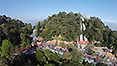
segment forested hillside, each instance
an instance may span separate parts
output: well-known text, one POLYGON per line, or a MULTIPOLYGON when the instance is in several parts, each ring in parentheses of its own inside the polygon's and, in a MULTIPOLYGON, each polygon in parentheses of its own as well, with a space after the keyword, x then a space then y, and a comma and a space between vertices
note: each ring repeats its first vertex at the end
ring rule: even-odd
POLYGON ((19 52, 19 56, 21 56, 21 52, 18 50, 20 50, 19 45, 20 44, 22 43, 22 48, 28 46, 30 46, 31 42, 32 42, 30 36, 30 35, 32 32, 32 25, 30 24, 25 23, 25 25, 21 20, 15 19, 11 19, 10 17, 6 17, 5 15, 1 16, 0 17, 0 57, 1 55, 0 60, 0 65, 3 65, 4 66, 8 64, 9 66, 10 64, 9 62, 13 59, 10 57, 12 57, 14 53, 19 52))
POLYGON ((81 31, 80 28, 80 21, 82 20, 81 17, 82 15, 79 13, 75 13, 71 12, 67 14, 66 12, 59 12, 59 14, 53 14, 53 15, 48 17, 48 19, 46 19, 41 23, 41 27, 44 29, 40 34, 40 36, 44 38, 46 40, 52 40, 52 36, 58 36, 60 33, 63 38, 63 40, 70 41, 74 40, 75 42, 78 38, 77 37, 81 36, 79 35, 83 33, 88 39, 90 43, 97 41, 98 41, 102 42, 98 44, 94 44, 97 46, 107 46, 108 48, 115 49, 117 48, 117 31, 113 31, 107 26, 105 26, 103 22, 97 17, 90 17, 90 19, 88 19, 84 18, 84 21, 82 21, 85 25, 86 26, 86 30, 85 31, 81 31))
POLYGON ((40 33, 40 36, 44 37, 45 40, 51 40, 53 35, 54 38, 55 34, 57 37, 60 33, 63 38, 63 40, 69 41, 76 40, 77 36, 79 36, 82 32, 80 29, 80 19, 81 21, 80 16, 82 14, 78 14, 68 13, 68 14, 64 12, 60 12, 59 14, 55 14, 51 16, 47 17, 49 18, 45 20, 42 22, 42 28, 45 29, 41 32, 43 33, 40 33))
MULTIPOLYGON (((39 23, 32 28, 32 25, 30 24, 24 23, 20 20, 16 19, 12 19, 9 17, 4 16, 6 15, 0 16, 0 57, 0 65, 14 65, 14 66, 18 64, 23 66, 28 65, 44 65, 45 63, 45 66, 51 65, 55 66, 56 65, 62 65, 66 66, 67 64, 70 66, 74 64, 75 65, 83 66, 87 66, 88 63, 81 63, 82 58, 80 58, 82 55, 82 53, 80 53, 75 49, 71 48, 73 49, 73 52, 69 53, 70 52, 66 52, 66 55, 63 56, 63 58, 60 58, 59 54, 53 54, 47 50, 38 50, 36 54, 28 56, 24 55, 20 50, 23 48, 31 46, 32 41, 33 42, 32 38, 30 38, 31 33, 32 35, 33 29, 37 29, 36 35, 38 38, 38 36, 42 37, 45 41, 52 40, 53 38, 53 37, 61 35, 62 37, 61 41, 67 41, 69 42, 73 40, 74 41, 80 40, 79 39, 80 35, 82 34, 88 38, 89 44, 93 44, 96 46, 106 46, 111 49, 113 49, 113 54, 117 54, 117 31, 115 31, 111 30, 108 26, 105 26, 103 22, 97 17, 90 17, 90 19, 86 18, 82 19, 84 17, 82 17, 83 15, 79 13, 75 13, 71 12, 70 13, 62 12, 57 13, 59 14, 54 14, 41 22, 37 22, 39 23), (80 24, 81 22, 85 24, 86 28, 86 30, 80 30, 81 24, 80 24), (12 59, 14 52, 18 52, 18 54, 14 60, 12 62, 12 59), (95 43, 95 41, 100 41, 100 43, 95 43), (21 44, 21 46, 19 49, 19 44, 21 44)), ((90 65, 94 66, 91 64, 90 64, 90 65)))
POLYGON ((5 39, 9 40, 13 45, 17 45, 21 43, 21 40, 23 42, 24 41, 28 43, 26 44, 30 43, 30 38, 29 37, 32 32, 32 26, 29 22, 29 24, 25 23, 25 25, 21 20, 15 19, 11 19, 10 17, 6 17, 5 15, 1 16, 0 17, 0 47, 2 42, 4 39, 5 39))

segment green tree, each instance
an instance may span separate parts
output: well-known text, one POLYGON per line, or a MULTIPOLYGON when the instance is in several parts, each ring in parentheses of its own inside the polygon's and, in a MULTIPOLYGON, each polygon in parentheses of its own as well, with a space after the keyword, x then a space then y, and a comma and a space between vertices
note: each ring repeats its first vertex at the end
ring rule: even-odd
POLYGON ((61 60, 60 54, 53 53, 55 54, 51 54, 50 59, 51 60, 56 61, 54 62, 59 62, 60 58, 61 60))
POLYGON ((41 66, 39 64, 36 66, 41 66))
POLYGON ((82 62, 82 53, 80 53, 77 49, 73 49, 71 53, 72 55, 72 60, 70 62, 74 64, 77 64, 82 62))
POLYGON ((21 48, 23 48, 27 46, 30 46, 31 42, 32 41, 28 39, 30 38, 25 37, 28 36, 22 33, 20 33, 20 35, 22 42, 21 40, 22 44, 21 42, 21 48))
POLYGON ((50 64, 46 64, 43 66, 54 66, 56 65, 50 64))
POLYGON ((24 42, 26 41, 26 37, 25 34, 21 33, 20 32, 20 36, 23 43, 24 42))
POLYGON ((26 27, 28 32, 27 35, 30 36, 32 32, 32 25, 30 23, 25 26, 26 27))
POLYGON ((40 34, 40 30, 41 26, 40 27, 40 23, 39 21, 36 27, 37 29, 36 34, 36 36, 37 38, 40 34))
POLYGON ((70 54, 67 50, 64 54, 62 59, 72 60, 71 59, 72 57, 71 52, 70 54))
POLYGON ((81 43, 80 45, 81 50, 82 48, 81 43))
POLYGON ((100 47, 100 43, 95 43, 94 45, 98 47, 100 47))
POLYGON ((51 54, 49 50, 41 50, 43 51, 45 56, 47 57, 48 61, 50 61, 50 57, 52 53, 51 54))
POLYGON ((65 43, 60 43, 59 47, 60 45, 63 49, 64 48, 66 47, 65 43))
POLYGON ((55 46, 58 46, 58 38, 59 37, 55 36, 56 41, 55 46))
POLYGON ((40 63, 45 62, 46 62, 46 59, 44 55, 41 51, 37 51, 36 56, 37 59, 40 63))
POLYGON ((117 56, 117 49, 114 54, 117 56))
POLYGON ((31 40, 29 39, 27 39, 27 46, 31 46, 31 40))
POLYGON ((27 44, 26 42, 22 42, 21 47, 21 48, 25 48, 27 44))
POLYGON ((80 63, 80 64, 77 65, 79 66, 84 66, 84 65, 80 63))
POLYGON ((51 40, 52 38, 52 36, 56 35, 54 34, 53 34, 55 30, 43 30, 40 34, 40 36, 44 38, 45 41, 51 40))
POLYGON ((84 65, 85 66, 93 66, 92 62, 90 65, 87 61, 84 65))
POLYGON ((89 55, 93 55, 94 51, 93 53, 93 50, 89 49, 88 52, 89 55))
POLYGON ((9 66, 9 62, 7 58, 3 57, 0 57, 0 66, 9 66))
POLYGON ((2 41, 5 37, 5 35, 3 31, 2 32, 2 27, 0 27, 0 47, 2 45, 2 41))
POLYGON ((9 49, 13 46, 9 40, 6 39, 4 40, 3 41, 1 49, 2 51, 0 53, 2 58, 2 56, 5 56, 7 58, 12 55, 9 54, 10 49, 9 51, 9 49))
POLYGON ((65 63, 60 66, 76 66, 72 63, 65 63))

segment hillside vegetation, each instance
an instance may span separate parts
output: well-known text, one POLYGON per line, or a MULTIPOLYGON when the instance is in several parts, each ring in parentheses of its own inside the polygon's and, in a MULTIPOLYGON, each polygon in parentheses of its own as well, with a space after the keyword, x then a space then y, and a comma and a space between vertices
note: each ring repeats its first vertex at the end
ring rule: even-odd
POLYGON ((90 19, 83 19, 85 20, 81 22, 84 23, 86 27, 86 30, 85 31, 81 31, 80 28, 80 21, 82 20, 81 17, 82 15, 79 13, 75 13, 75 14, 72 12, 68 13, 68 14, 65 12, 59 12, 59 14, 53 14, 53 15, 48 17, 48 19, 43 20, 42 24, 41 22, 41 26, 44 30, 40 33, 40 36, 44 38, 47 42, 47 40, 52 40, 52 36, 55 37, 53 36, 58 36, 60 33, 63 38, 62 40, 71 41, 73 40, 76 41, 80 35, 80 34, 84 34, 88 39, 90 43, 91 41, 91 43, 96 41, 100 41, 102 43, 96 44, 94 45, 99 46, 107 46, 108 48, 115 49, 117 48, 117 31, 115 31, 111 30, 108 26, 105 26, 103 22, 97 17, 90 17, 90 19))
MULTIPOLYGON (((24 23, 20 20, 16 19, 12 19, 9 17, 4 16, 6 15, 0 16, 0 57, 0 65, 7 66, 5 65, 14 66, 19 65, 23 66, 30 65, 34 66, 38 65, 47 66, 60 66, 58 65, 65 66, 67 65, 72 66, 70 65, 77 66, 87 66, 88 63, 84 63, 84 64, 81 63, 82 59, 82 53, 78 52, 75 47, 75 49, 73 49, 71 53, 67 52, 64 54, 63 58, 61 58, 59 52, 58 54, 54 54, 47 50, 43 50, 39 49, 36 54, 31 54, 33 55, 28 56, 22 53, 20 50, 23 48, 31 46, 32 41, 34 41, 30 37, 33 31, 33 29, 37 29, 36 35, 38 38, 38 36, 42 37, 45 41, 52 40, 53 40, 53 37, 61 35, 62 37, 61 41, 67 41, 69 42, 73 40, 74 41, 79 40, 80 35, 82 34, 87 37, 91 45, 92 43, 96 46, 106 46, 109 48, 113 49, 113 54, 117 54, 117 31, 115 31, 111 30, 108 26, 105 26, 103 22, 97 17, 90 17, 90 19, 84 18, 84 22, 81 18, 82 16, 82 14, 78 13, 69 12, 71 13, 62 12, 59 12, 58 14, 54 14, 41 22, 37 22, 39 23, 32 28, 32 25, 30 24, 24 23), (80 30, 81 22, 85 24, 86 28, 86 30, 80 30), (18 51, 18 54, 14 60, 12 58, 14 53, 17 53, 18 51), (96 41, 100 41, 100 43, 93 43, 96 41), (19 49, 19 44, 21 44, 21 46, 19 49)), ((92 64, 89 65, 93 66, 92 64)))

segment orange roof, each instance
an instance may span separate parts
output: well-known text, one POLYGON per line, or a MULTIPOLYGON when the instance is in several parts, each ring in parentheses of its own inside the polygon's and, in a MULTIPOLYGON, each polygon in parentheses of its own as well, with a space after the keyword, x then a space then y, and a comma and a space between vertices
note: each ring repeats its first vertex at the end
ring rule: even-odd
POLYGON ((70 42, 75 42, 73 40, 70 42))
POLYGON ((41 40, 39 41, 43 40, 42 36, 39 40, 41 40))

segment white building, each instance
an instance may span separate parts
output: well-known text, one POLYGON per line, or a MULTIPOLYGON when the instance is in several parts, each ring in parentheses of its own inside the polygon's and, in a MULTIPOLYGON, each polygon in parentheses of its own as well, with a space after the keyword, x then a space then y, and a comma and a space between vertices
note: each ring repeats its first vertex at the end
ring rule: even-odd
MULTIPOLYGON (((82 48, 81 49, 85 48, 85 46, 89 43, 87 38, 84 36, 84 41, 83 38, 83 34, 81 34, 80 37, 80 42, 77 42, 78 46, 78 48, 82 48)), ((83 21, 80 21, 80 26, 81 24, 80 30, 83 31, 81 30, 86 30, 85 24, 83 23, 81 22, 83 21)), ((84 19, 82 18, 81 16, 82 20, 84 19)))
POLYGON ((81 25, 80 29, 82 32, 83 27, 82 29, 82 21, 80 21, 80 25, 81 25))

